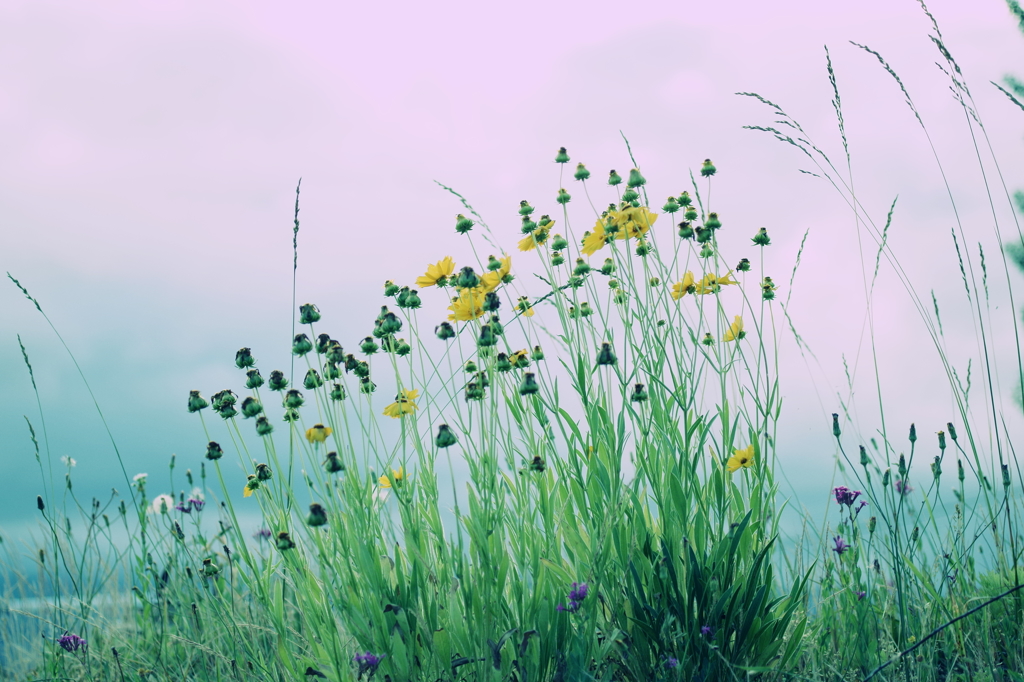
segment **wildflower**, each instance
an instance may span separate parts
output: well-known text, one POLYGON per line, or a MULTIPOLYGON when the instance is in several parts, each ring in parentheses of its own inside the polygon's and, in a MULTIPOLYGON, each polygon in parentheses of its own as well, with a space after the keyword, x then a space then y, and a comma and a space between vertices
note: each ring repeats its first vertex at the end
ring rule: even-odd
POLYGON ((262 528, 255 531, 252 535, 253 539, 262 542, 269 540, 273 535, 271 530, 264 528, 262 528))
POLYGON ((533 349, 531 355, 533 360, 538 362, 544 360, 544 353, 540 345, 536 345, 533 349))
POLYGON ((455 263, 451 256, 447 256, 433 265, 428 265, 426 273, 418 278, 415 282, 416 286, 422 288, 433 286, 446 286, 455 269, 455 263))
POLYGON ((192 390, 189 395, 188 404, 188 412, 193 413, 199 411, 210 405, 200 394, 199 390, 192 390))
POLYGON ((665 660, 664 666, 668 668, 673 669, 678 666, 678 659, 674 657, 670 657, 665 660))
POLYGON ((680 282, 673 285, 670 292, 673 300, 678 300, 689 293, 694 293, 696 290, 695 283, 695 278, 692 271, 687 271, 680 282))
POLYGON ((719 292, 722 286, 739 284, 737 281, 731 278, 732 271, 730 271, 720 277, 713 273, 706 274, 699 283, 695 284, 696 293, 702 295, 719 292))
POLYGON ((247 476, 247 482, 245 485, 243 492, 243 497, 250 497, 254 492, 260 488, 260 483, 257 479, 256 475, 251 474, 247 476))
POLYGON ((520 202, 520 206, 518 210, 518 213, 523 216, 527 216, 534 212, 535 208, 531 206, 527 200, 523 200, 520 202))
POLYGON ((416 389, 407 390, 403 389, 401 393, 396 396, 396 401, 385 407, 383 411, 383 415, 395 418, 400 418, 407 414, 411 414, 419 408, 414 401, 419 396, 419 391, 416 389))
POLYGON ((309 507, 309 514, 307 520, 308 525, 312 527, 317 527, 325 525, 327 522, 327 517, 324 509, 319 503, 312 503, 309 507))
POLYGON ((465 217, 462 213, 456 216, 456 222, 455 229, 458 234, 465 234, 472 229, 474 221, 465 217))
POLYGON ((72 653, 87 645, 86 640, 76 635, 65 632, 65 634, 58 639, 58 644, 66 651, 72 653))
POLYGON ((256 476, 259 481, 262 482, 266 481, 272 478, 273 474, 272 470, 268 465, 264 463, 259 463, 256 468, 256 476))
POLYGON ((160 494, 154 498, 150 506, 151 513, 161 514, 165 514, 174 507, 175 501, 172 496, 165 494, 160 494))
POLYGON ((484 387, 480 384, 474 381, 470 381, 465 388, 465 398, 467 402, 473 400, 482 400, 484 396, 484 387))
POLYGON ((716 168, 713 164, 710 159, 705 159, 702 165, 701 172, 702 177, 709 177, 713 176, 716 172, 716 168))
POLYGON ((140 485, 144 485, 147 477, 148 477, 148 473, 138 473, 133 478, 133 482, 134 482, 140 485))
POLYGON ((448 317, 449 320, 456 321, 467 321, 479 318, 484 314, 483 304, 484 302, 484 295, 472 289, 463 289, 448 308, 451 313, 448 317))
POLYGON ((844 505, 851 507, 857 498, 862 494, 861 491, 852 490, 844 486, 839 486, 833 489, 836 500, 839 505, 844 505))
POLYGON ((449 447, 457 442, 457 438, 449 425, 445 424, 439 424, 438 431, 435 441, 436 448, 445 448, 449 447))
POLYGON ((594 231, 586 233, 582 241, 582 245, 581 252, 588 256, 592 255, 605 246, 606 242, 606 233, 604 225, 600 220, 595 227, 594 231))
POLYGON ((560 147, 557 154, 555 158, 555 162, 563 164, 568 162, 570 160, 565 147, 560 147))
POLYGON ((69 456, 65 455, 60 458, 62 463, 69 468, 76 467, 77 461, 69 456))
POLYGON ((705 221, 704 226, 706 229, 714 231, 715 230, 720 229, 722 224, 716 212, 710 212, 705 221))
POLYGON ((543 459, 540 455, 535 455, 532 460, 529 466, 531 471, 539 473, 543 473, 546 469, 546 465, 543 459))
POLYGON ((325 470, 329 473, 337 473, 345 470, 345 465, 341 462, 337 452, 333 451, 327 453, 326 458, 323 463, 325 470))
POLYGON ((511 263, 511 256, 506 254, 500 259, 501 267, 497 270, 486 273, 480 280, 480 293, 486 293, 495 289, 501 283, 511 281, 510 277, 511 263))
POLYGON ((280 370, 274 370, 269 374, 268 387, 273 391, 282 391, 287 387, 288 381, 280 370))
POLYGON ((714 345, 715 341, 713 336, 710 332, 705 334, 705 335, 701 342, 705 345, 710 347, 710 346, 714 345))
POLYGON ((536 394, 539 390, 539 386, 536 381, 534 373, 528 372, 524 374, 523 379, 520 385, 519 390, 520 395, 531 395, 536 394))
POLYGON ((648 393, 644 384, 640 383, 636 383, 630 398, 632 402, 646 402, 648 399, 648 393))
POLYGON ((387 297, 391 297, 398 293, 399 287, 395 284, 393 280, 386 280, 384 284, 385 296, 387 297))
POLYGON ((617 214, 616 219, 617 225, 625 231, 625 235, 629 237, 638 237, 644 235, 651 228, 659 216, 652 212, 646 207, 632 207, 624 209, 617 214))
POLYGON ((746 334, 743 328, 743 322, 741 316, 736 315, 730 327, 723 336, 722 341, 725 342, 733 341, 739 339, 743 339, 746 334))
POLYGON ((202 560, 202 572, 204 576, 208 577, 212 577, 219 573, 220 569, 217 565, 213 563, 212 559, 208 558, 202 560))
POLYGON ((368 677, 373 675, 383 659, 385 655, 378 656, 369 652, 354 655, 354 661, 358 666, 358 673, 357 678, 361 678, 363 674, 368 673, 368 677))
POLYGON ((318 423, 306 431, 306 437, 308 442, 313 443, 315 442, 324 443, 327 437, 333 433, 331 428, 318 423))
POLYGON ((253 368, 246 371, 247 378, 245 384, 246 388, 251 389, 256 389, 263 385, 264 380, 257 368, 253 368))
POLYGON ((762 298, 769 301, 775 299, 775 292, 778 287, 773 282, 771 278, 766 276, 763 280, 761 285, 762 291, 762 298))
POLYGON ((301 333, 294 336, 292 350, 293 354, 301 356, 310 352, 313 348, 313 343, 306 334, 301 333))
POLYGON ((834 551, 840 556, 851 548, 851 546, 845 542, 841 536, 837 535, 833 539, 835 546, 831 549, 834 551))
POLYGON ((589 590, 587 583, 580 583, 574 582, 568 596, 568 601, 566 605, 558 605, 557 610, 573 613, 579 610, 581 604, 587 596, 589 590))
POLYGON ((273 428, 266 416, 261 416, 256 419, 255 425, 256 431, 259 436, 265 436, 273 432, 273 428))
POLYGON ((748 468, 752 466, 754 462, 755 447, 752 442, 747 448, 734 450, 734 454, 728 459, 726 467, 730 473, 734 473, 741 468, 748 468))
POLYGON ((548 237, 549 231, 543 228, 539 228, 526 235, 523 239, 518 242, 518 250, 525 252, 532 251, 538 246, 545 243, 548 237))
POLYGON ((241 410, 244 417, 249 418, 256 417, 265 410, 259 400, 252 396, 248 396, 241 402, 241 410))
POLYGON ((610 343, 603 342, 597 357, 597 365, 600 366, 604 365, 608 366, 617 364, 617 359, 610 343))
POLYGON ((255 365, 255 359, 251 353, 251 349, 247 347, 244 347, 236 352, 235 363, 239 369, 244 369, 252 367, 255 365))
POLYGON ((705 625, 700 628, 700 634, 705 637, 711 637, 713 634, 713 629, 710 625, 705 625))
POLYGON ((179 502, 181 503, 176 504, 174 508, 175 510, 183 513, 190 514, 192 510, 191 503, 179 502))
POLYGON ((613 169, 609 172, 608 185, 615 186, 621 184, 622 180, 621 176, 613 169))
POLYGON ((765 227, 761 227, 756 235, 752 239, 752 241, 755 245, 764 246, 770 245, 771 241, 769 236, 765 227))
POLYGON ((559 189, 556 199, 556 202, 562 205, 568 204, 571 199, 571 195, 564 189, 559 189))
POLYGON ((862 600, 866 597, 866 592, 864 591, 856 591, 855 594, 857 596, 858 600, 862 600))
POLYGON ((902 496, 904 496, 908 494, 915 489, 905 481, 901 479, 894 482, 894 488, 896 492, 902 496))
POLYGON ((295 548, 295 543, 290 537, 290 533, 282 531, 277 534, 276 543, 275 541, 276 547, 279 551, 283 551, 295 548))
POLYGON ((591 174, 589 170, 585 168, 584 163, 578 163, 574 174, 574 178, 578 181, 584 181, 589 178, 591 174))
POLYGON ((535 312, 529 301, 528 297, 519 297, 516 306, 522 316, 531 317, 535 314, 535 312))
POLYGON ((187 502, 194 510, 198 512, 202 511, 206 504, 205 500, 200 497, 196 496, 195 490, 193 492, 193 496, 188 499, 187 502))
POLYGON ((380 476, 378 480, 379 486, 383 488, 392 488, 392 486, 400 486, 406 477, 404 471, 404 467, 400 466, 397 470, 392 469, 392 472, 390 476, 386 474, 380 476))

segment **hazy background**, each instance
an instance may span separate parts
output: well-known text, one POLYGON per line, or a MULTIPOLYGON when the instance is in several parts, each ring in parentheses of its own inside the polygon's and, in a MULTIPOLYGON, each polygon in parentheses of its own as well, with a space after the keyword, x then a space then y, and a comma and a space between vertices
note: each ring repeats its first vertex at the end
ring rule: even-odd
MULTIPOLYGON (((911 0, 736 2, 519 2, 503 8, 496 3, 7 2, 0 5, 0 270, 11 272, 37 297, 79 359, 132 473, 149 472, 151 493, 165 491, 170 454, 178 454, 178 471, 199 466, 206 442, 197 419, 184 410, 189 389, 241 388, 232 360, 238 347, 251 346, 263 369, 287 368, 290 331, 292 209, 296 182, 302 176, 298 299, 320 305, 324 329, 350 347, 370 331, 386 278, 409 282, 443 255, 468 256, 452 229, 459 203, 432 181, 455 186, 483 214, 510 252, 519 238, 517 202, 527 198, 542 212, 554 211, 559 169, 552 158, 560 145, 594 172, 592 197, 602 204, 606 172, 630 168, 620 129, 629 137, 655 202, 689 187, 688 173, 709 156, 719 168, 713 195, 728 253, 738 253, 762 224, 774 239, 765 260, 784 297, 800 239, 810 230, 789 310, 820 362, 800 357, 784 327, 782 464, 807 508, 824 511, 836 461, 829 414, 840 409, 835 391, 845 388, 843 356, 855 372, 856 428, 848 427, 852 445, 880 428, 866 344, 855 222, 838 195, 823 181, 797 172, 811 167, 797 150, 740 126, 772 123, 767 109, 736 91, 755 91, 783 105, 837 162, 842 159, 822 45, 830 46, 843 101, 858 194, 879 225, 896 195, 900 196, 889 240, 925 301, 933 288, 942 308, 948 351, 961 374, 977 348, 951 238, 954 215, 926 140, 889 75, 847 40, 866 43, 886 56, 917 101, 950 178, 968 239, 982 242, 987 256, 1001 395, 1010 431, 1020 435, 1022 420, 1012 400, 1016 371, 1006 280, 964 113, 951 97, 919 5, 911 0)), ((53 455, 75 457, 76 493, 85 498, 127 488, 91 402, 70 360, 33 306, 6 279, 0 289, 0 535, 20 535, 36 514, 34 498, 42 489, 23 415, 40 424, 16 337, 20 333, 35 367, 53 455)), ((1009 73, 1024 75, 1024 41, 1002 1, 937 0, 929 4, 974 93, 1010 189, 1024 187, 1023 114, 987 83, 1009 73)), ((936 431, 955 415, 950 390, 921 321, 891 269, 883 264, 877 289, 876 327, 888 427, 900 435, 915 420, 930 460, 936 431)), ((442 297, 423 295, 422 328, 444 319, 442 297)), ((1017 232, 1005 197, 996 194, 996 212, 1008 239, 1017 232)), ((536 255, 520 255, 514 268, 523 275, 535 267, 536 255)), ((589 206, 577 200, 570 209, 589 223, 589 206)), ((979 408, 981 379, 976 359, 972 376, 979 408)), ((960 246, 977 257, 977 243, 960 246)), ((582 200, 577 182, 565 186, 582 200)))

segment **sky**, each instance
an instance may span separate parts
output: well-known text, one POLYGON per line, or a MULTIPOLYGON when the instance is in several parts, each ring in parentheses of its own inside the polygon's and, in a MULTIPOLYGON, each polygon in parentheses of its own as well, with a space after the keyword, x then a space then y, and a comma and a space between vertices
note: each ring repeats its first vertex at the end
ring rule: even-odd
MULTIPOLYGON (((963 379, 978 346, 950 233, 957 220, 931 148, 893 80, 850 40, 878 49, 900 75, 921 113, 952 191, 971 258, 987 253, 997 398, 1011 434, 1024 426, 1012 399, 1017 365, 1007 281, 1020 288, 1021 274, 1001 264, 998 245, 1019 233, 983 138, 981 143, 995 208, 990 208, 967 122, 938 67, 928 19, 913 0, 734 2, 543 2, 493 3, 59 2, 10 0, 0 8, 0 264, 37 298, 79 361, 129 469, 165 482, 168 459, 198 469, 206 438, 184 407, 190 389, 239 388, 234 351, 248 345, 267 365, 286 365, 291 331, 292 220, 296 183, 302 178, 297 298, 319 305, 328 332, 353 344, 371 328, 385 279, 411 280, 436 259, 471 255, 451 230, 460 203, 435 183, 450 185, 470 200, 510 251, 518 237, 518 201, 553 208, 560 176, 552 157, 561 145, 602 179, 610 169, 629 170, 625 134, 656 198, 682 191, 705 157, 717 165, 714 205, 723 217, 722 241, 739 249, 763 225, 773 237, 765 262, 783 283, 792 321, 815 355, 801 354, 781 320, 784 414, 779 436, 780 463, 808 506, 824 510, 836 460, 829 419, 846 387, 845 357, 854 385, 851 431, 864 442, 880 428, 854 215, 829 183, 799 171, 814 170, 800 152, 744 125, 773 125, 771 110, 738 92, 756 92, 781 105, 846 172, 824 55, 828 46, 841 95, 856 195, 878 226, 898 198, 887 242, 925 302, 933 289, 942 311, 945 349, 963 379), (807 239, 791 292, 788 281, 804 234, 807 239)), ((0 451, 8 491, 0 497, 0 535, 13 533, 35 517, 40 478, 24 418, 41 422, 17 340, 19 334, 33 363, 53 456, 74 456, 76 491, 86 498, 126 486, 93 403, 65 350, 37 311, 9 281, 0 288, 0 451)), ((988 82, 1012 72, 1024 77, 1024 39, 1002 1, 941 0, 929 4, 969 84, 1008 189, 1024 188, 1024 115, 988 82)), ((883 261, 876 286, 874 325, 887 428, 904 431, 911 421, 929 438, 956 414, 949 385, 920 315, 891 267, 883 261)), ((974 359, 972 404, 984 423, 979 359, 974 359)), ((868 272, 877 248, 864 232, 868 272)))

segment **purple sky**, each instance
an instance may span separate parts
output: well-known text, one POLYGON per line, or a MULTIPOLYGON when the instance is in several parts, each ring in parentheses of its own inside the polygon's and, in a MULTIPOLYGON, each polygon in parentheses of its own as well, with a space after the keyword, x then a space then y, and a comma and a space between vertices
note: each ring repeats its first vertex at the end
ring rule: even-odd
MULTIPOLYGON (((774 243, 765 258, 777 281, 787 283, 801 237, 810 229, 790 313, 820 361, 810 373, 784 331, 785 463, 827 485, 833 460, 827 420, 843 382, 842 354, 854 363, 864 322, 854 221, 838 195, 822 181, 797 172, 808 165, 799 152, 740 126, 772 123, 767 108, 732 93, 753 90, 783 105, 836 161, 842 160, 822 46, 829 44, 843 98, 858 193, 877 223, 900 195, 889 242, 926 301, 934 288, 943 310, 949 353, 962 372, 976 348, 949 233, 954 217, 930 150, 893 81, 849 39, 880 50, 897 69, 921 110, 951 181, 966 231, 987 250, 1006 419, 1019 434, 1022 421, 1010 398, 1016 373, 1005 285, 989 211, 964 119, 937 67, 927 20, 913 0, 701 3, 413 3, 52 3, 35 0, 0 5, 0 268, 19 278, 39 299, 82 362, 134 472, 159 469, 173 451, 197 465, 204 438, 182 409, 189 389, 213 390, 239 382, 230 360, 241 345, 285 363, 290 330, 291 213, 296 180, 303 177, 298 298, 318 303, 331 333, 352 343, 369 330, 385 277, 411 281, 429 261, 469 255, 451 229, 459 204, 432 181, 453 185, 473 203, 511 251, 518 233, 515 209, 522 198, 551 211, 560 169, 551 161, 559 145, 601 177, 630 166, 619 132, 627 134, 657 200, 688 187, 688 172, 710 156, 718 167, 714 203, 736 254, 761 225, 769 227, 774 243)), ((117 486, 110 455, 74 369, 30 304, 10 285, 0 288, 0 456, 22 492, 0 505, 0 519, 15 521, 31 514, 38 480, 21 414, 36 415, 14 334, 21 333, 36 366, 55 455, 72 454, 88 490, 117 486)), ((930 5, 971 85, 1010 189, 1024 187, 1023 115, 987 83, 1011 72, 1024 76, 1024 40, 1001 1, 942 0, 930 5)), ((900 432, 913 420, 928 438, 952 417, 950 394, 920 320, 891 270, 883 265, 876 296, 876 321, 890 428, 900 432)), ((879 426, 866 354, 857 374, 858 427, 866 439, 879 426)), ((1004 196, 997 212, 1006 237, 1017 233, 1004 196)), ((520 267, 533 268, 532 257, 515 256, 520 267)))

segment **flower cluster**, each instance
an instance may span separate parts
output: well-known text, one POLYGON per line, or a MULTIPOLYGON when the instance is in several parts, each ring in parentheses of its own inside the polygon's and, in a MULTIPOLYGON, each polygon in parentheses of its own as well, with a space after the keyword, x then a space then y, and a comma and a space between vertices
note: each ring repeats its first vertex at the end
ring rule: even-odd
POLYGON ((58 643, 66 652, 75 652, 87 645, 86 640, 76 635, 65 632, 65 634, 58 639, 58 643))
POLYGON ((368 676, 372 676, 376 671, 381 662, 385 658, 386 654, 379 655, 379 656, 367 651, 363 653, 359 653, 354 656, 353 661, 358 665, 358 678, 362 678, 364 674, 368 673, 368 676))
POLYGON ((559 603, 556 610, 572 613, 578 611, 582 603, 586 598, 589 589, 587 583, 580 583, 574 582, 568 596, 568 603, 564 605, 559 603))
POLYGON ((863 492, 852 490, 844 486, 838 486, 833 490, 837 503, 840 505, 845 505, 851 508, 856 500, 863 492))

